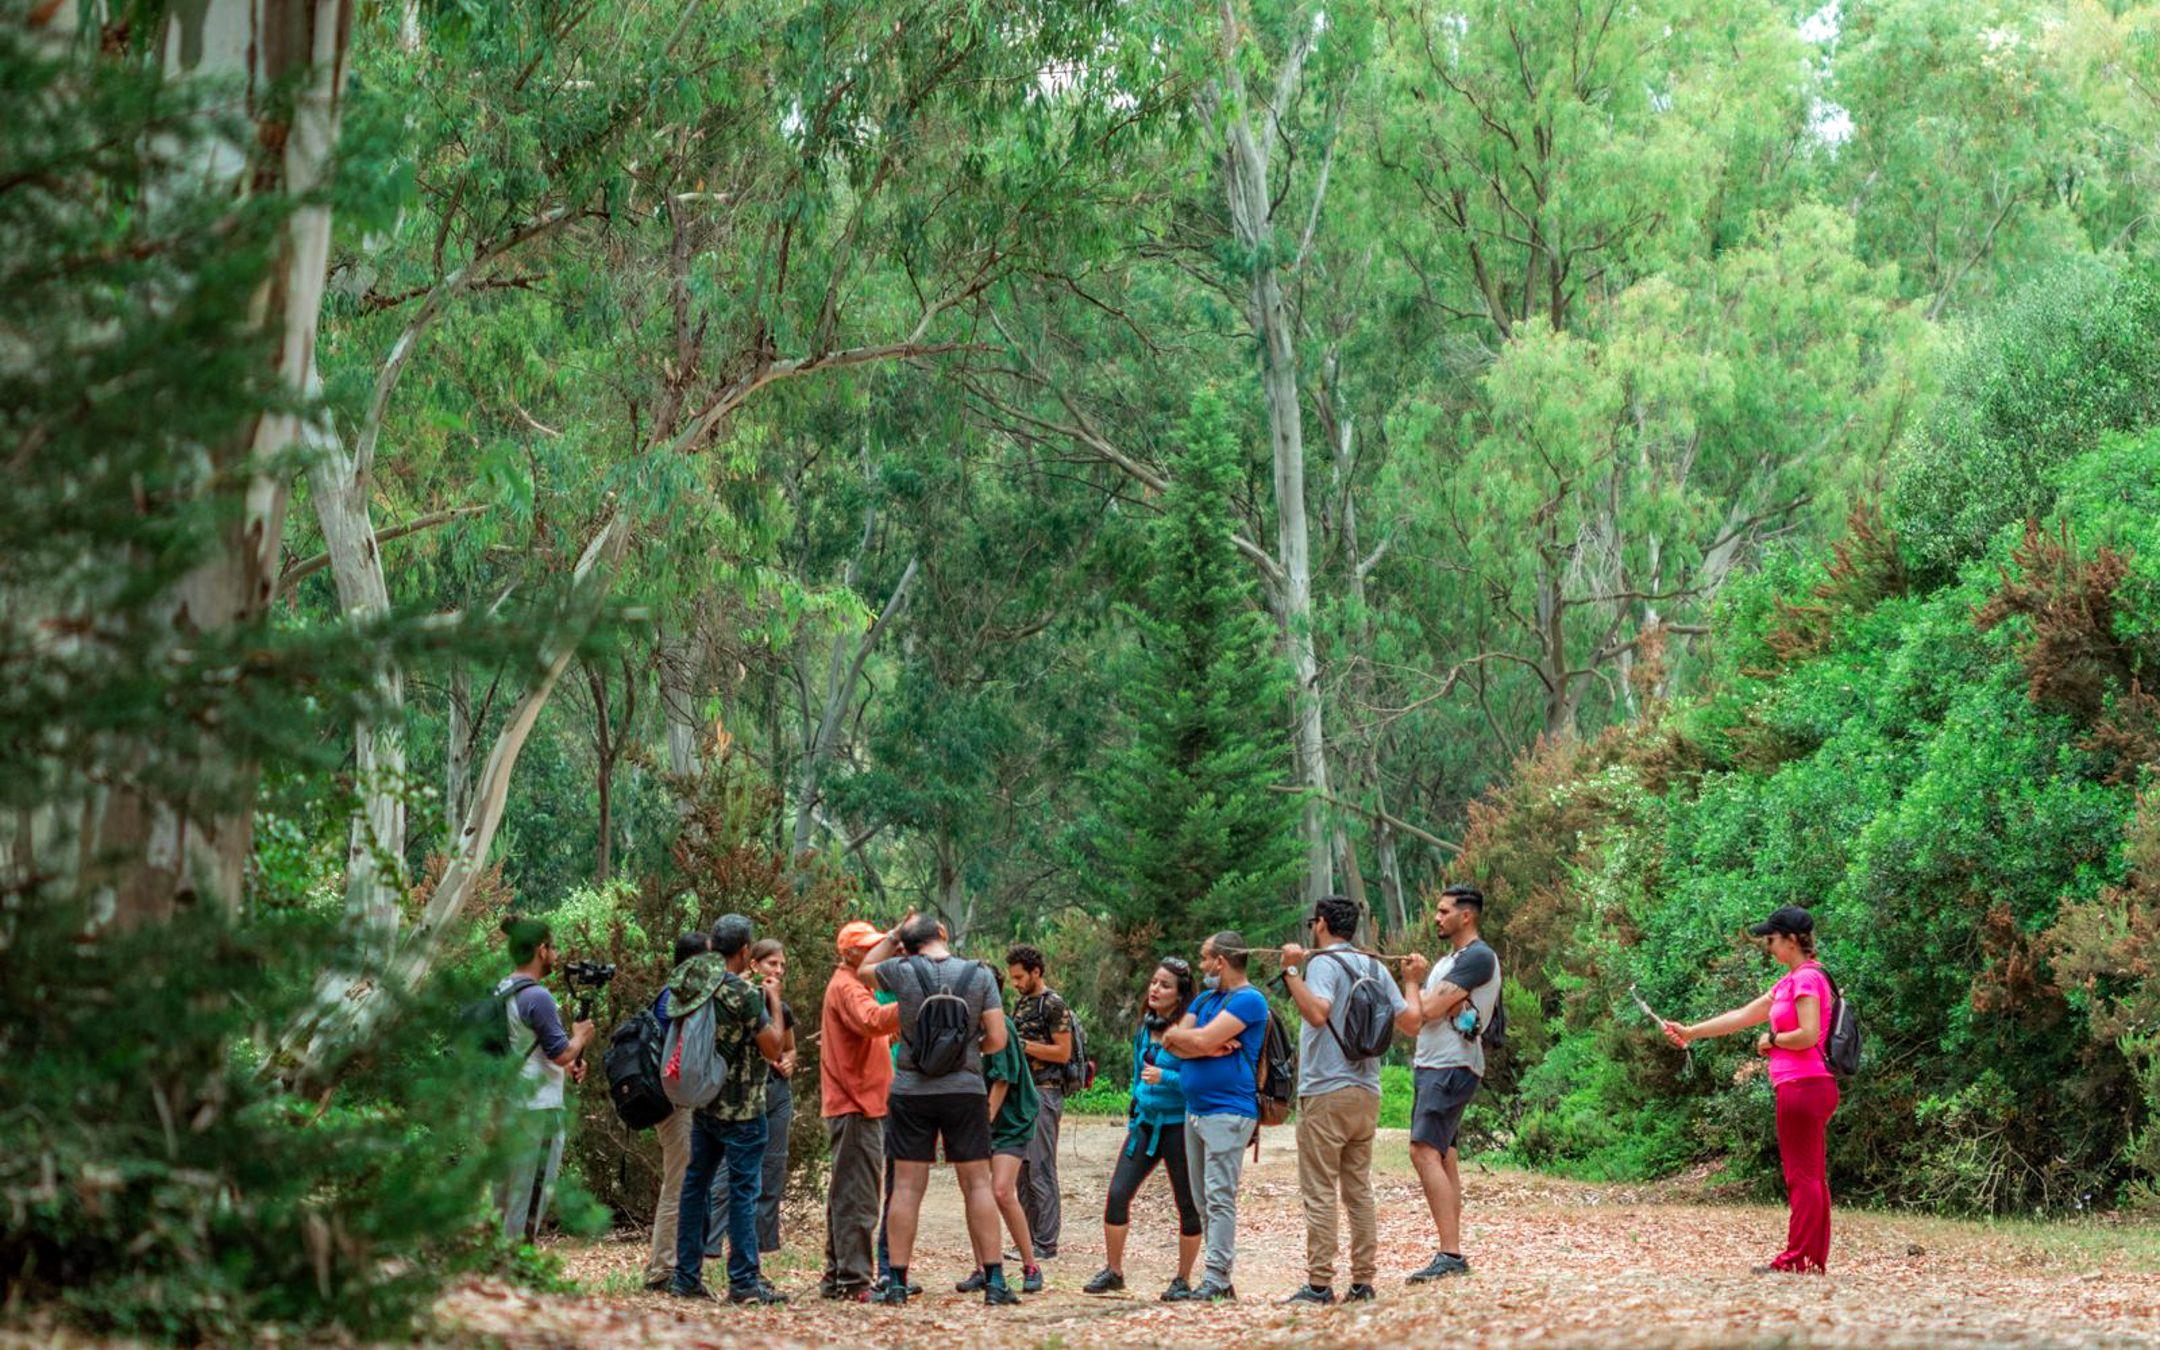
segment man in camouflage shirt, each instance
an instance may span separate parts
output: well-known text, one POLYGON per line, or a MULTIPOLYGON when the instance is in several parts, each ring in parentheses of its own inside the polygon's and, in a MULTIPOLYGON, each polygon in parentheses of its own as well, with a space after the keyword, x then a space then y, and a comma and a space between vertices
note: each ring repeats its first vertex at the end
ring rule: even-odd
POLYGON ((761 1275, 755 1227, 767 1133, 764 1113, 768 1064, 781 1058, 783 1040, 778 978, 765 980, 762 989, 745 978, 754 933, 749 919, 732 913, 715 922, 714 950, 686 961, 670 976, 670 1021, 688 1021, 709 1001, 713 1004, 716 1048, 727 1064, 727 1074, 714 1101, 696 1111, 691 1124, 691 1151, 680 1200, 675 1275, 669 1291, 681 1297, 713 1299, 701 1279, 714 1179, 724 1163, 727 1174, 724 1226, 732 1249, 727 1264, 731 1303, 786 1302, 761 1275))
MULTIPOLYGON (((1008 979, 1014 993, 1012 1026, 1021 1043, 1038 1095, 1038 1109, 1019 1184, 1021 1197, 1037 1258, 1054 1259, 1058 1255, 1061 1232, 1061 1194, 1058 1170, 1058 1145, 1065 1093, 1076 1049, 1072 1018, 1066 1003, 1046 982, 1044 954, 1030 944, 1015 944, 1007 953, 1008 979)), ((1019 1253, 1024 1264, 1031 1254, 1019 1253)))

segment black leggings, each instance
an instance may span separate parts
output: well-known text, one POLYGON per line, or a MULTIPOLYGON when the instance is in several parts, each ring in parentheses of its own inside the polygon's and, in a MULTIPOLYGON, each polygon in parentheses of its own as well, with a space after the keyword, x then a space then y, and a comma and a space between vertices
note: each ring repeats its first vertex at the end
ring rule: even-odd
POLYGON ((1153 1133, 1156 1147, 1152 1153, 1129 1144, 1121 1154, 1111 1179, 1105 1211, 1105 1224, 1122 1227, 1130 1223, 1130 1203, 1159 1160, 1169 1176, 1178 1213, 1180 1234, 1190 1238, 1202 1234, 1202 1219, 1195 1199, 1187 1167, 1183 1123, 1162 1127, 1158 1133, 1136 1126, 1131 1136, 1144 1145, 1153 1133))

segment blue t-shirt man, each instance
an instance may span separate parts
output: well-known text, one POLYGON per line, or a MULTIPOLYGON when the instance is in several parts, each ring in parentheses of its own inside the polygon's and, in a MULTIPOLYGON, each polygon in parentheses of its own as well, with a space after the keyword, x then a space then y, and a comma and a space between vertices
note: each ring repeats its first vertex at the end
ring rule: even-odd
POLYGON ((1197 1027, 1206 1027, 1226 1010, 1244 1025, 1236 1050, 1228 1054, 1200 1057, 1181 1061, 1180 1079, 1189 1115, 1230 1115, 1257 1118, 1257 1067, 1262 1053, 1269 1012, 1265 997, 1249 984, 1227 994, 1212 989, 1196 997, 1188 1009, 1197 1027))

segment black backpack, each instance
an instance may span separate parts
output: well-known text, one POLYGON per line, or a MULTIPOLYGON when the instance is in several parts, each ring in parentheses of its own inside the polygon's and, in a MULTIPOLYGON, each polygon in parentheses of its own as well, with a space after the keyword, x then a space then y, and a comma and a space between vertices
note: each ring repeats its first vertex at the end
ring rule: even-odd
POLYGON ((1827 1021, 1827 1031, 1821 1042, 1824 1061, 1836 1079, 1842 1081, 1853 1077, 1859 1070, 1863 1045, 1858 1016, 1834 979, 1824 970, 1825 980, 1830 984, 1834 1000, 1827 1021))
MULTIPOLYGON (((924 992, 911 1036, 905 1036, 919 1074, 925 1077, 942 1077, 958 1071, 965 1065, 969 1046, 977 1041, 976 1018, 966 999, 955 991, 956 985, 941 980, 934 983, 929 972, 937 969, 926 957, 907 957, 909 967, 924 992)), ((943 964, 960 967, 962 984, 978 970, 978 963, 953 959, 943 964)))
POLYGON ((1283 1124, 1290 1115, 1296 1092, 1296 1059, 1295 1046, 1280 1016, 1270 1004, 1256 1082, 1259 1123, 1264 1126, 1283 1124))
POLYGON ((1097 1069, 1096 1063, 1088 1056, 1085 1037, 1078 1014, 1067 1004, 1066 1008, 1072 1039, 1071 1057, 1065 1062, 1056 1066, 1060 1090, 1067 1095, 1082 1092, 1093 1086, 1097 1069))
POLYGON ((668 1118, 675 1109, 662 1084, 661 1074, 666 1036, 658 1020, 649 1009, 630 1016, 613 1031, 603 1059, 611 1103, 623 1123, 632 1130, 650 1129, 668 1118))
POLYGON ((1393 986, 1377 959, 1357 953, 1330 950, 1313 953, 1313 960, 1325 957, 1339 961, 1351 972, 1353 981, 1347 992, 1335 1000, 1323 1025, 1347 1058, 1354 1063, 1371 1061, 1385 1054, 1394 1041, 1393 986), (1356 964, 1350 959, 1355 954, 1361 958, 1356 964))
MULTIPOLYGON (((512 1050, 505 1003, 540 981, 527 976, 518 976, 503 993, 472 1000, 462 1005, 458 1013, 458 1023, 466 1042, 474 1045, 492 1058, 507 1058, 512 1050)), ((537 1048, 539 1039, 535 1035, 533 1048, 537 1048)))

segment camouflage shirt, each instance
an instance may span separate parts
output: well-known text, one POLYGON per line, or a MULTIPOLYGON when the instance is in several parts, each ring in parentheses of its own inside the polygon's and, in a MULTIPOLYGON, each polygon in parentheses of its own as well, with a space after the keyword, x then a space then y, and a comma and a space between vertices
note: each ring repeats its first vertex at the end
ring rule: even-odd
POLYGON ((743 977, 727 970, 724 958, 710 952, 687 961, 672 973, 670 983, 670 1019, 691 1017, 708 999, 714 1000, 715 1045, 728 1064, 728 1074, 717 1097, 699 1113, 715 1120, 732 1121, 758 1119, 765 1112, 768 1065, 755 1043, 756 1034, 770 1022, 762 990, 743 977))

